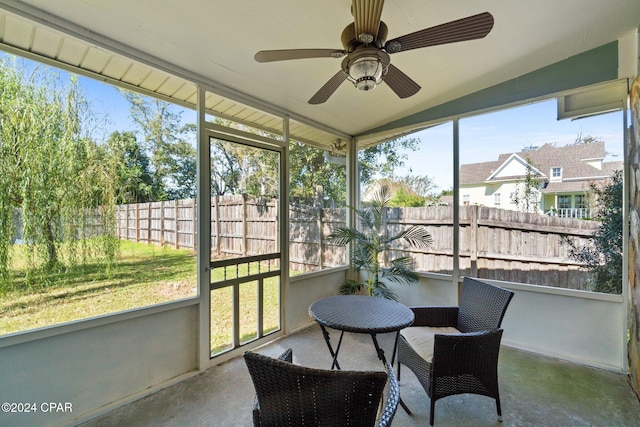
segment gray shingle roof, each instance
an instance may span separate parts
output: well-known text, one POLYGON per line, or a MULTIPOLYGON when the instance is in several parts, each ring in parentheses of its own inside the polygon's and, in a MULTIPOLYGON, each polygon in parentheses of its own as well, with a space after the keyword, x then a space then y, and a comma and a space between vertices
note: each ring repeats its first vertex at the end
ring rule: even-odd
MULTIPOLYGON (((602 170, 588 164, 585 160, 601 161, 606 155, 605 144, 602 140, 588 144, 580 144, 557 147, 547 144, 536 150, 515 153, 524 159, 530 159, 535 167, 545 174, 549 174, 551 169, 557 167, 562 168, 562 179, 581 178, 586 179, 611 175, 614 170, 622 168, 622 162, 602 162, 602 170)), ((474 184, 486 182, 492 173, 508 160, 513 153, 500 154, 497 161, 460 165, 460 184, 474 184)))
POLYGON ((480 183, 486 181, 491 174, 504 162, 501 161, 493 161, 489 162, 466 164, 460 166, 460 183, 465 184, 480 183))

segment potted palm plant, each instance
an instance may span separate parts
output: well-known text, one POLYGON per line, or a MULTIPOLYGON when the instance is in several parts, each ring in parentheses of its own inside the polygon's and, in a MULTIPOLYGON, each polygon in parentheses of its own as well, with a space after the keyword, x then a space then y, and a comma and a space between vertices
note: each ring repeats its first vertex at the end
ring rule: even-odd
POLYGON ((403 256, 390 260, 387 266, 383 265, 382 258, 386 252, 391 250, 393 242, 402 241, 415 248, 429 248, 432 243, 432 237, 425 227, 416 225, 408 228, 394 235, 388 235, 388 231, 385 214, 391 200, 388 188, 383 185, 373 196, 369 207, 361 209, 354 209, 359 219, 362 229, 361 231, 353 227, 338 227, 328 236, 329 242, 342 247, 352 243, 350 255, 351 266, 357 273, 363 270, 366 274, 363 280, 348 279, 340 288, 340 294, 352 294, 359 293, 365 290, 370 295, 396 300, 397 297, 387 286, 392 283, 407 284, 416 282, 419 278, 410 268, 411 261, 409 257, 403 256))

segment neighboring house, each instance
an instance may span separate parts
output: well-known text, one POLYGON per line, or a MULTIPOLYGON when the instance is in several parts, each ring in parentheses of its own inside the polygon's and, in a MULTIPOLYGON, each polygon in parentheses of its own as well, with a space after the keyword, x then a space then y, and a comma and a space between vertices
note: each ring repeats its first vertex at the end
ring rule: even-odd
POLYGON ((524 210, 522 205, 518 206, 512 200, 515 194, 523 194, 529 164, 530 176, 540 183, 537 192, 536 203, 538 212, 568 217, 591 217, 591 209, 593 205, 590 195, 590 187, 592 183, 603 182, 612 176, 614 171, 623 169, 623 161, 603 162, 606 154, 604 141, 556 147, 546 144, 538 149, 524 152, 501 154, 497 161, 460 165, 460 193, 461 203, 465 205, 474 204, 512 210, 524 210))

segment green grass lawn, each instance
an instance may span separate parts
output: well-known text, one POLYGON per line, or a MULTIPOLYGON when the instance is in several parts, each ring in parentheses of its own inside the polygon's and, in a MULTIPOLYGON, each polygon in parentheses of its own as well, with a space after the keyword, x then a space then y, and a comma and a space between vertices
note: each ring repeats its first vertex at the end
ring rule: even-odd
POLYGON ((22 331, 159 303, 196 295, 196 259, 189 251, 139 244, 123 241, 117 263, 107 271, 99 262, 70 267, 63 271, 46 273, 48 279, 39 284, 27 284, 25 262, 18 262, 11 283, 5 283, 0 294, 0 334, 22 331))
MULTIPOLYGON (((221 288, 211 291, 211 353, 215 354, 232 348, 233 323, 231 314, 232 306, 232 287, 221 288)), ((240 285, 240 311, 239 315, 240 321, 240 342, 245 343, 257 337, 257 283, 251 282, 240 285)), ((265 281, 264 290, 264 313, 263 318, 265 334, 279 328, 279 279, 271 278, 265 281)))
MULTIPOLYGON (((54 325, 67 322, 156 304, 197 295, 196 268, 196 259, 192 251, 122 241, 117 263, 107 271, 100 263, 69 267, 61 272, 43 272, 47 280, 34 284, 33 276, 27 281, 27 257, 19 252, 13 254, 17 261, 10 282, 0 284, 0 335, 54 325)), ((211 331, 211 348, 214 353, 230 347, 232 334, 232 296, 231 287, 211 291, 211 310, 212 314, 211 331)), ((257 308, 257 283, 251 282, 240 286, 240 329, 241 343, 256 338, 257 308)), ((264 323, 266 332, 279 328, 279 278, 271 278, 264 282, 264 323)), ((220 280, 222 272, 213 271, 212 281, 220 280)), ((17 251, 24 249, 16 246, 17 251)))

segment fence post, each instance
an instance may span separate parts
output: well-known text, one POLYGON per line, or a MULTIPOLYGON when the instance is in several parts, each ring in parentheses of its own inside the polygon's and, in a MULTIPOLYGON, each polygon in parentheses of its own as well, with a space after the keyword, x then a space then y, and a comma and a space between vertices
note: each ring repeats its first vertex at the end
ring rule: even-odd
POLYGON ((215 222, 216 244, 216 251, 219 256, 221 252, 221 229, 220 214, 220 210, 219 195, 216 195, 214 200, 215 206, 215 222))
POLYGON ((195 198, 191 198, 192 213, 191 217, 192 223, 192 231, 193 241, 192 239, 193 245, 193 247, 194 253, 197 249, 197 216, 196 211, 197 213, 197 203, 195 198))
POLYGON ((174 199, 174 219, 175 237, 175 241, 174 245, 176 249, 179 249, 179 243, 178 222, 178 201, 174 199))
MULTIPOLYGON (((280 252, 281 248, 284 243, 280 241, 279 237, 280 235, 280 226, 279 215, 280 211, 279 206, 279 199, 275 199, 275 225, 274 230, 275 228, 274 241, 274 252, 280 252)), ((286 208, 290 217, 289 205, 287 208, 286 208)))
POLYGON ((248 253, 247 246, 248 241, 247 236, 248 231, 247 216, 247 194, 242 194, 242 226, 243 230, 242 241, 242 252, 245 257, 248 253))
POLYGON ((147 217, 147 244, 151 244, 152 242, 151 233, 152 235, 152 224, 151 226, 152 220, 152 202, 148 202, 148 206, 147 211, 148 212, 147 217))
POLYGON ((323 209, 320 207, 318 207, 316 213, 317 211, 317 221, 316 221, 318 232, 319 249, 318 250, 318 257, 319 269, 323 269, 323 226, 322 219, 323 209))
POLYGON ((470 212, 470 234, 469 238, 470 272, 472 277, 478 277, 478 268, 477 264, 478 258, 478 247, 477 243, 478 235, 478 215, 479 205, 474 205, 467 208, 467 212, 470 212))
POLYGON ((164 201, 160 203, 160 213, 161 211, 160 218, 160 245, 164 247, 165 241, 165 230, 164 209, 164 201))
POLYGON ((123 239, 122 238, 121 227, 121 215, 122 217, 121 210, 121 205, 116 205, 116 234, 119 240, 123 239))
POLYGON ((139 209, 139 205, 137 202, 135 205, 135 242, 138 243, 139 241, 139 228, 140 228, 139 224, 140 220, 139 209))

